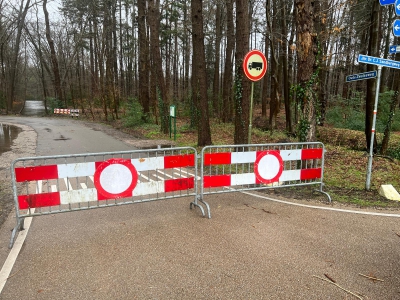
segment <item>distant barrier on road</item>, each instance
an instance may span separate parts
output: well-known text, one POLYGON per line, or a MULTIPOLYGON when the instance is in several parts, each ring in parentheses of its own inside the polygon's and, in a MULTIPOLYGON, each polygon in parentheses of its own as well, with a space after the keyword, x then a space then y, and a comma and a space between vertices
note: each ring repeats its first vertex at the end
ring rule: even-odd
POLYGON ((54 114, 61 115, 68 115, 72 117, 79 117, 80 111, 79 109, 65 109, 55 108, 54 110, 54 114))
POLYGON ((211 217, 209 205, 203 200, 205 194, 223 193, 237 191, 255 190, 271 188, 278 188, 294 186, 315 185, 319 186, 318 192, 325 194, 331 203, 330 195, 323 191, 324 147, 322 143, 314 142, 316 143, 284 143, 280 144, 250 145, 210 146, 204 147, 201 154, 201 187, 200 198, 202 202, 206 203, 209 218, 211 217))
POLYGON ((196 149, 188 147, 176 148, 97 153, 22 158, 14 161, 11 167, 17 223, 12 233, 10 247, 12 247, 17 231, 23 229, 23 221, 27 217, 85 210, 97 208, 170 199, 186 196, 194 196, 194 201, 190 203, 190 208, 197 205, 205 216, 203 207, 197 204, 197 153, 196 149))

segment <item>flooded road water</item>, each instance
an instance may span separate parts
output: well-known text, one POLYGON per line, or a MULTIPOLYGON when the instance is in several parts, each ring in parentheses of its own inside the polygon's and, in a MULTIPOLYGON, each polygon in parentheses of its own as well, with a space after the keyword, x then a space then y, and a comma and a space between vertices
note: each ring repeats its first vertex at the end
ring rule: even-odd
POLYGON ((25 116, 44 116, 45 114, 45 109, 44 102, 39 100, 27 100, 26 99, 24 108, 21 113, 21 114, 25 116))
MULTIPOLYGON (((0 123, 0 155, 3 153, 11 150, 11 146, 13 141, 18 135, 22 131, 19 127, 11 125, 0 123)), ((26 100, 24 108, 21 113, 22 115, 27 116, 45 116, 45 109, 43 101, 30 100, 26 100)))
POLYGON ((13 141, 18 135, 22 130, 18 127, 6 124, 1 124, 0 122, 0 155, 3 153, 11 150, 11 146, 13 141))

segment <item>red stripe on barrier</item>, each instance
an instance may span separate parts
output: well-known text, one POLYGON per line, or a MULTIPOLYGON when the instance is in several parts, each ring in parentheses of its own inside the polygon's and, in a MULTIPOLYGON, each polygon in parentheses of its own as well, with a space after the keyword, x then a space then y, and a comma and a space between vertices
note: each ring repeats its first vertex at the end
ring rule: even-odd
POLYGON ((315 148, 313 149, 303 149, 302 151, 302 155, 301 159, 303 160, 312 159, 321 159, 323 155, 323 149, 321 148, 315 148))
POLYGON ((15 168, 16 182, 32 181, 37 180, 53 179, 57 179, 58 177, 58 170, 57 165, 50 165, 46 166, 42 166, 26 167, 15 168))
POLYGON ((185 190, 189 189, 194 188, 194 177, 189 177, 191 178, 174 179, 168 180, 165 181, 165 192, 171 192, 181 190, 185 190))
POLYGON ((195 161, 194 154, 188 154, 186 155, 165 156, 164 159, 164 167, 165 169, 169 168, 186 167, 194 167, 195 165, 195 161))
POLYGON ((204 176, 203 184, 204 188, 218 187, 225 186, 230 186, 231 184, 231 176, 229 175, 217 175, 213 176, 204 176))
POLYGON ((18 196, 19 207, 20 209, 37 208, 42 207, 55 206, 60 205, 60 196, 59 192, 53 192, 51 193, 38 194, 26 195, 22 195, 18 196))
POLYGON ((301 169, 300 172, 301 170, 300 176, 300 180, 304 180, 315 179, 321 178, 322 174, 322 169, 320 168, 316 168, 312 169, 301 169))
POLYGON ((231 153, 208 153, 210 154, 205 154, 204 159, 204 165, 216 165, 231 164, 231 153))

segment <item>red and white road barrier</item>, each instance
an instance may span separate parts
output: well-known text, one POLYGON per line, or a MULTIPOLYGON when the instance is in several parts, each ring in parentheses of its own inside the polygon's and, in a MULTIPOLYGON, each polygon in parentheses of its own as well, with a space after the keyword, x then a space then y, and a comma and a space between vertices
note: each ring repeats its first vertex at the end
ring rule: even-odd
POLYGON ((55 108, 53 112, 55 113, 53 114, 57 114, 68 115, 74 117, 78 117, 80 112, 80 110, 78 109, 65 109, 55 108))
POLYGON ((139 177, 141 172, 147 171, 186 167, 195 167, 195 154, 188 154, 186 155, 177 155, 161 157, 155 157, 132 159, 125 159, 117 158, 99 162, 95 162, 64 164, 15 168, 15 172, 16 182, 20 182, 44 180, 57 180, 67 178, 93 177, 94 181, 94 188, 79 189, 36 194, 18 195, 19 208, 23 209, 62 205, 66 204, 115 199, 153 194, 167 193, 175 191, 193 189, 194 187, 194 177, 183 178, 154 181, 140 182, 139 177))
POLYGON ((219 153, 204 154, 204 166, 219 165, 226 165, 248 163, 254 163, 254 172, 250 173, 214 175, 204 176, 204 188, 214 187, 229 186, 252 184, 270 184, 275 182, 279 182, 303 180, 307 180, 321 178, 322 172, 321 168, 315 168, 292 170, 284 170, 284 162, 298 160, 321 159, 323 154, 323 148, 318 148, 314 149, 280 150, 251 151, 247 152, 219 153))
POLYGON ((307 185, 319 185, 318 191, 326 195, 331 202, 330 196, 326 193, 322 191, 323 183, 324 151, 324 147, 322 143, 286 143, 282 144, 248 145, 212 146, 203 147, 202 153, 200 195, 200 201, 207 206, 208 216, 211 217, 209 205, 203 200, 205 194, 225 193, 235 191, 256 190, 260 189, 307 185))
POLYGON ((33 216, 75 211, 95 208, 170 199, 193 195, 194 201, 189 205, 199 207, 204 217, 204 208, 198 202, 204 203, 211 218, 210 207, 203 199, 205 194, 316 184, 320 185, 319 192, 326 194, 330 200, 330 196, 322 190, 323 182, 324 148, 322 143, 294 143, 285 144, 214 146, 203 147, 201 158, 201 174, 198 178, 197 150, 190 147, 126 151, 120 152, 95 153, 21 158, 14 161, 11 168, 17 224, 12 233, 10 247, 12 247, 16 232, 23 229, 24 218, 33 216), (199 179, 201 190, 197 189, 199 179))

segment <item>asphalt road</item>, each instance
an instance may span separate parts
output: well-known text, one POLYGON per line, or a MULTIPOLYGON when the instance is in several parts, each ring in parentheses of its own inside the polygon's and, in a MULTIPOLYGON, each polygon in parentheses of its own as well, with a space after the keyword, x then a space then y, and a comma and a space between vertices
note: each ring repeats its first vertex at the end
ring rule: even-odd
MULTIPOLYGON (((301 206, 303 201, 287 199, 283 202, 272 201, 273 195, 254 193, 258 197, 242 193, 230 193, 210 196, 205 199, 211 206, 213 219, 202 218, 198 209, 190 210, 188 205, 193 199, 187 198, 39 217, 35 217, 10 275, 0 295, 1 299, 358 299, 400 299, 400 225, 399 212, 369 211, 377 215, 367 215, 365 209, 356 213, 338 211, 334 205, 314 204, 322 209, 301 206), (396 214, 393 218, 379 213, 396 214)), ((30 118, 15 119, 9 118, 8 122, 22 122, 34 128, 38 134, 36 155, 114 151, 132 149, 131 145, 102 132, 69 120, 54 120, 30 118)), ((8 243, 15 220, 11 214, 0 230, 0 263, 4 262, 9 252, 8 243)))

